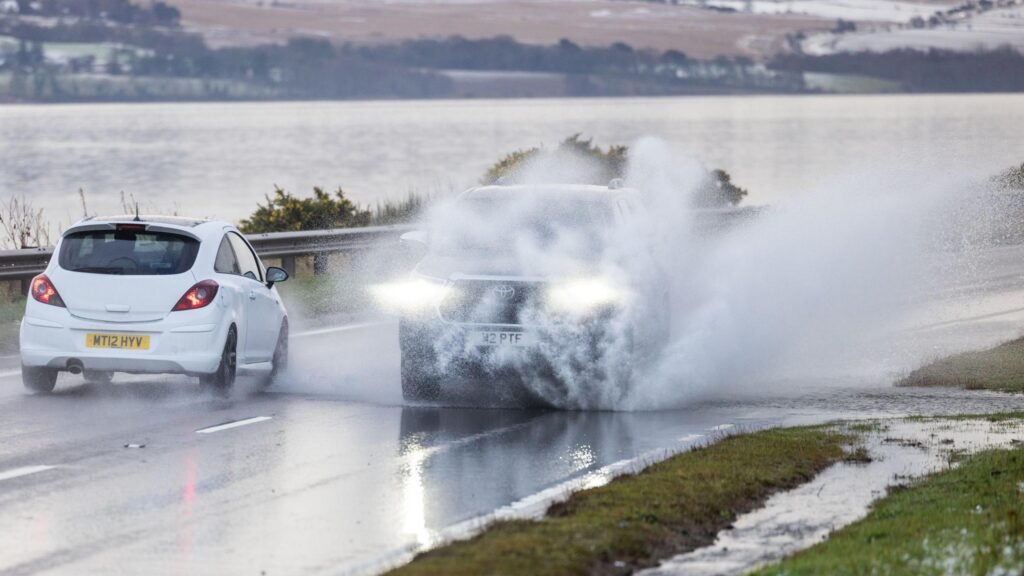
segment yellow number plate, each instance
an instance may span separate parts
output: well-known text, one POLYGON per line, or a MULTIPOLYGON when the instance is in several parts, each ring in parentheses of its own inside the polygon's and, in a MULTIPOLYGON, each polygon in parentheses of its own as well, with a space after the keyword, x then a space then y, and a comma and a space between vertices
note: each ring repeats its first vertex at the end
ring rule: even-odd
POLYGON ((148 350, 150 347, 150 336, 146 335, 120 334, 90 333, 86 333, 86 347, 91 348, 118 349, 141 350, 148 350))

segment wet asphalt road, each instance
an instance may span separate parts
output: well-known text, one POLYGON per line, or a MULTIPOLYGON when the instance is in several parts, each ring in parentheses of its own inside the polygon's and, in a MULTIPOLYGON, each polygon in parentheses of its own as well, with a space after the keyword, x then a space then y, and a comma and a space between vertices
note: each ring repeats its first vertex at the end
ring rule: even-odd
MULTIPOLYGON (((693 405, 684 410, 638 413, 569 413, 520 410, 484 410, 401 406, 399 395, 395 326, 387 322, 300 333, 292 346, 297 370, 282 386, 267 393, 239 393, 228 400, 206 396, 188 379, 119 376, 111 386, 95 386, 67 376, 52 397, 23 394, 17 374, 0 370, 0 574, 311 574, 373 571, 417 544, 430 544, 444 528, 477 517, 616 462, 677 449, 715 436, 724 429, 815 422, 841 417, 966 412, 1024 409, 1024 397, 972 392, 894 389, 881 382, 840 383, 823 389, 812 381, 786 387, 786 393, 693 405)), ((937 295, 915 323, 915 338, 933 350, 961 346, 965 340, 980 346, 1021 333, 1024 322, 1021 248, 992 250, 984 263, 987 274, 937 295)))

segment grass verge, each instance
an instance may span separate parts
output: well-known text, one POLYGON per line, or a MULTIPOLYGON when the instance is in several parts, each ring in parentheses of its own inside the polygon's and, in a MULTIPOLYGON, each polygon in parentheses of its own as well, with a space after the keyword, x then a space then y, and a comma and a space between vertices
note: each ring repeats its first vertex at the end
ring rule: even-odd
POLYGON ((710 446, 681 454, 632 475, 621 477, 604 486, 579 492, 563 503, 553 506, 543 520, 497 522, 475 538, 450 544, 417 556, 410 564, 391 572, 398 575, 441 574, 623 574, 655 564, 657 560, 713 543, 716 533, 730 525, 736 516, 760 506, 772 493, 801 484, 844 456, 844 447, 852 439, 823 426, 771 430, 726 438, 710 446))
POLYGON ((0 298, 0 353, 5 354, 12 354, 18 352, 18 342, 20 322, 25 310, 25 299, 22 297, 12 301, 5 298, 0 298))
POLYGON ((279 285, 279 291, 289 311, 299 316, 314 318, 339 314, 351 314, 365 311, 370 308, 371 302, 364 287, 354 282, 343 282, 333 275, 322 275, 299 278, 292 278, 287 282, 279 285))
POLYGON ((957 387, 969 389, 984 389, 1009 392, 1024 392, 1024 339, 1018 339, 984 351, 964 353, 940 360, 911 372, 908 376, 896 383, 901 386, 936 386, 957 387))
POLYGON ((906 488, 896 489, 875 504, 867 517, 831 535, 828 540, 755 573, 759 576, 779 575, 862 574, 1019 574, 1024 558, 1024 447, 1010 450, 993 450, 968 457, 956 468, 926 477, 906 488))

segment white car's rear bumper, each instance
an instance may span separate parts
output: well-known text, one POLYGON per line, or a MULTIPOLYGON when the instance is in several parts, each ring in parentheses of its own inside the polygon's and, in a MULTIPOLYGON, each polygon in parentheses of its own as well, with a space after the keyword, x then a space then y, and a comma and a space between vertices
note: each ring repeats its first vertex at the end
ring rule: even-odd
POLYGON ((204 314, 200 311, 174 313, 157 322, 124 323, 91 321, 74 317, 65 308, 30 306, 21 324, 20 338, 21 356, 23 366, 67 369, 69 361, 78 360, 86 370, 147 373, 209 374, 215 372, 220 362, 229 322, 217 322, 219 314, 204 314), (149 335, 150 344, 148 350, 136 350, 89 348, 86 344, 86 337, 89 333, 149 335))

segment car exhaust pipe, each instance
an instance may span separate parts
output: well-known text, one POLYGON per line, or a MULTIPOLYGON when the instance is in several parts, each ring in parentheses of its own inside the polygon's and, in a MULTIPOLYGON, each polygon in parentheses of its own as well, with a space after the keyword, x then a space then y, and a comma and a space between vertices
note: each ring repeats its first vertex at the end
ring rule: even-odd
POLYGON ((82 361, 77 359, 69 359, 66 366, 68 371, 69 372, 74 375, 78 375, 83 372, 84 368, 82 361))

